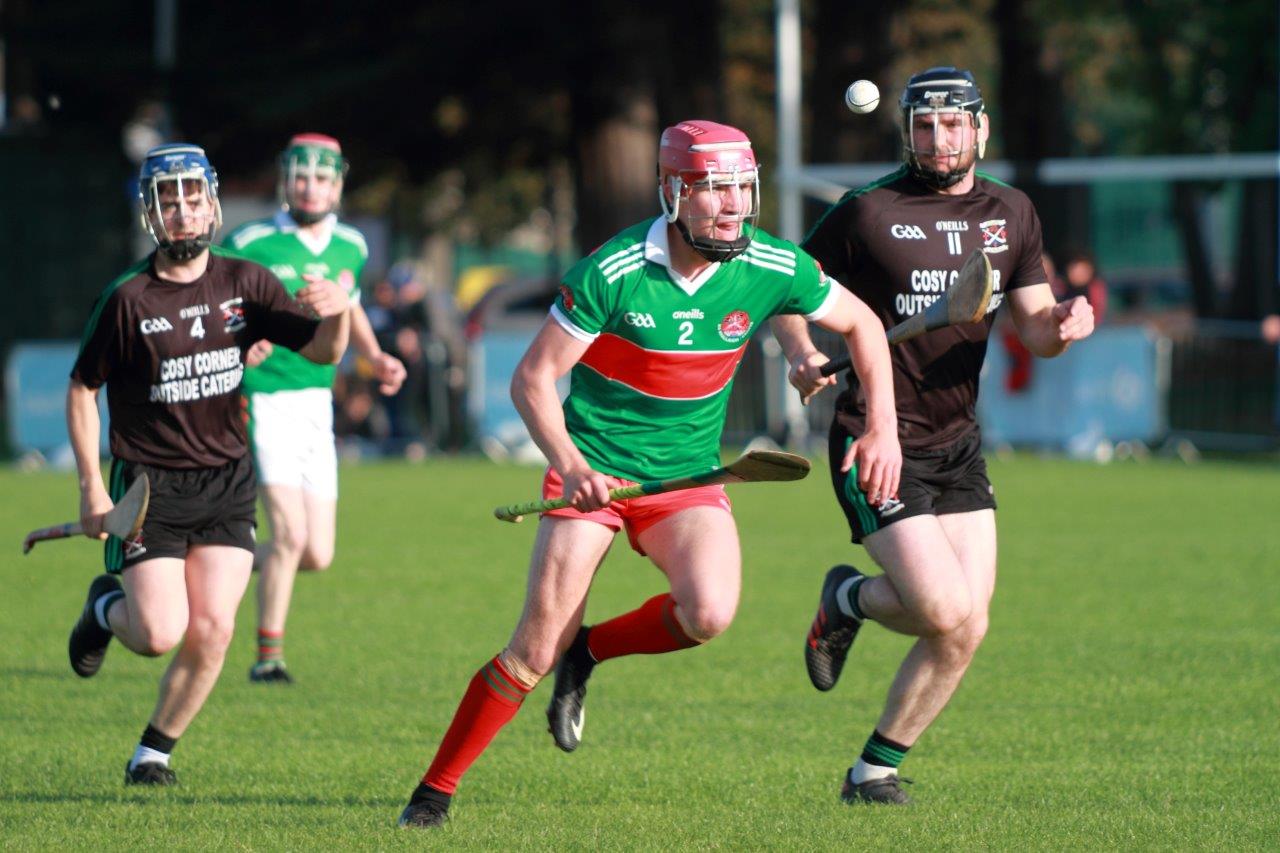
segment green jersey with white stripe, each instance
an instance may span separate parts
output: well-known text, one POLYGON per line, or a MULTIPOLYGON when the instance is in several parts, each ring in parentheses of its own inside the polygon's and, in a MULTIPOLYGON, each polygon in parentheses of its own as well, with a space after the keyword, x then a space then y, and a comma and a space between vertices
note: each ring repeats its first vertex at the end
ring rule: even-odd
MULTIPOLYGON (((291 296, 308 283, 301 277, 305 274, 319 275, 338 284, 350 293, 353 303, 359 300, 358 280, 368 256, 366 241, 359 231, 330 217, 326 224, 327 240, 317 244, 304 238, 293 219, 282 210, 273 218, 249 222, 230 233, 223 243, 237 254, 268 267, 281 281, 291 296)), ((316 364, 291 351, 277 347, 259 366, 246 368, 242 386, 244 395, 311 388, 332 388, 337 366, 316 364)))
POLYGON ((757 229, 747 251, 730 261, 711 265, 691 281, 671 269, 667 222, 661 217, 629 227, 573 267, 565 276, 551 314, 566 332, 591 345, 571 372, 570 393, 564 404, 565 424, 576 445, 596 470, 639 482, 702 473, 719 466, 721 434, 733 380, 751 335, 773 315, 792 313, 816 320, 828 312, 839 294, 817 263, 799 247, 757 229))

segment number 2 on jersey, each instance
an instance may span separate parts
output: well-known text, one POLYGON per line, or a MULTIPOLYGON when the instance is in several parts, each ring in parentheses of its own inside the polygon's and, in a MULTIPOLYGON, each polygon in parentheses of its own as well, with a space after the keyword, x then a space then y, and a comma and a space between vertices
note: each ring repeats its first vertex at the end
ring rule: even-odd
POLYGON ((680 323, 679 327, 680 333, 678 340, 678 345, 688 346, 692 346, 692 337, 694 329, 694 324, 687 320, 680 323))

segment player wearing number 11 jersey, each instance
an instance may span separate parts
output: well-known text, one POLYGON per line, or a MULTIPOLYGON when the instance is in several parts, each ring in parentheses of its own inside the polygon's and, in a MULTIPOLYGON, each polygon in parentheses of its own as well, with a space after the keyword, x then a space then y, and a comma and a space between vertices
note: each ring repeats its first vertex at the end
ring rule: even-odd
MULTIPOLYGON (((856 541, 885 572, 869 578, 846 564, 827 572, 817 614, 805 642, 806 667, 816 689, 833 689, 859 627, 867 618, 916 639, 891 686, 883 713, 843 782, 840 795, 846 802, 907 803, 897 771, 909 750, 950 700, 985 634, 996 575, 995 501, 982 455, 974 402, 994 312, 981 321, 939 328, 894 348, 893 368, 904 463, 899 499, 879 504, 857 484, 845 450, 868 427, 862 389, 856 380, 838 400, 829 442, 833 488, 856 541)), ((1037 355, 1052 358, 1093 331, 1093 311, 1083 299, 1056 304, 1041 265, 1041 227, 1027 196, 975 170, 991 128, 973 74, 953 67, 936 67, 910 78, 899 101, 905 165, 898 172, 847 195, 823 215, 804 244, 889 327, 922 310, 952 284, 966 255, 981 248, 996 273, 991 312, 1007 303, 1022 342, 1037 355)), ((821 388, 820 367, 827 359, 815 351, 802 324, 780 317, 773 327, 793 366, 793 381, 807 395, 821 388)))
POLYGON ((422 827, 441 825, 460 779, 541 678, 556 668, 555 688, 546 716, 558 747, 576 750, 583 732, 586 681, 597 663, 627 655, 667 653, 700 645, 726 630, 736 611, 741 580, 739 543, 728 497, 720 486, 611 502, 608 490, 631 482, 696 474, 718 467, 721 432, 733 378, 750 337, 772 315, 797 313, 845 336, 867 392, 870 428, 856 448, 868 491, 889 496, 896 492, 900 462, 887 347, 881 326, 867 307, 828 277, 807 253, 754 227, 760 203, 757 166, 748 138, 738 129, 706 121, 687 121, 666 129, 660 142, 658 191, 663 215, 625 230, 568 271, 547 322, 515 370, 512 398, 548 462, 542 494, 570 499, 573 508, 546 513, 539 525, 523 615, 507 647, 475 674, 426 774, 400 817, 400 825, 422 827), (581 625, 591 580, 617 532, 625 529, 632 546, 666 573, 671 589, 629 612, 587 628, 581 625), (570 373, 570 393, 562 405, 556 392, 556 379, 570 373))

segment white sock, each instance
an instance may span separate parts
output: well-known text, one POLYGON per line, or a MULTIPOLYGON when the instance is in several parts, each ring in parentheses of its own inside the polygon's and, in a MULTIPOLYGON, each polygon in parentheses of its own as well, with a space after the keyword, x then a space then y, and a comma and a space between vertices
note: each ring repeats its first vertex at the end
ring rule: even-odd
POLYGON ((99 596, 94 605, 94 610, 95 618, 100 627, 108 631, 112 631, 107 617, 107 613, 110 607, 116 600, 124 597, 124 593, 117 590, 99 596))
POLYGON ((135 769, 139 764, 146 763, 158 763, 166 767, 169 765, 170 754, 161 752, 139 744, 129 764, 129 770, 135 769))
POLYGON ((881 779, 897 773, 897 768, 866 763, 860 757, 850 772, 851 780, 855 785, 871 780, 881 779))
POLYGON ((863 578, 859 576, 855 576, 844 581, 837 590, 836 594, 836 598, 840 611, 846 616, 859 622, 863 621, 853 611, 850 602, 850 592, 856 593, 857 589, 854 584, 858 584, 863 578))

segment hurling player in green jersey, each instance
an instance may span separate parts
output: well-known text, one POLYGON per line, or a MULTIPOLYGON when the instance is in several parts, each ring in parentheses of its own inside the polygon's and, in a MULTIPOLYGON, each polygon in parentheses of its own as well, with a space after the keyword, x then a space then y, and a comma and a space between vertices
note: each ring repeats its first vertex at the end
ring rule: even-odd
MULTIPOLYGON (((1039 218, 1027 196, 975 169, 989 134, 989 120, 972 74, 952 67, 937 67, 911 77, 899 101, 905 163, 896 173, 849 193, 823 215, 803 245, 891 327, 923 309, 939 292, 933 274, 956 276, 965 257, 980 247, 992 267, 995 295, 985 319, 931 331, 893 348, 895 395, 904 462, 898 499, 879 505, 839 468, 847 447, 867 426, 856 380, 838 397, 829 442, 834 491, 853 535, 884 573, 868 577, 847 564, 831 568, 822 587, 818 614, 806 639, 805 660, 812 683, 821 691, 833 689, 858 630, 866 618, 917 639, 897 672, 878 723, 843 779, 841 795, 846 802, 907 803, 897 771, 906 754, 951 699, 986 632, 996 576, 997 546, 994 491, 988 479, 975 412, 979 376, 997 306, 1007 303, 1021 341, 1037 356, 1054 357, 1093 332, 1093 310, 1083 297, 1056 303, 1044 272, 1039 218)), ((793 381, 806 397, 832 381, 819 376, 826 357, 816 352, 803 324, 781 316, 773 327, 793 367, 793 381)))
POLYGON ((869 426, 853 453, 868 492, 886 500, 896 494, 900 461, 887 342, 878 319, 848 291, 834 284, 805 252, 754 227, 759 205, 758 170, 748 137, 735 128, 707 121, 687 121, 666 129, 660 141, 658 193, 663 215, 623 231, 565 274, 559 300, 515 371, 511 395, 533 438, 550 462, 543 481, 543 496, 569 498, 572 508, 545 513, 539 523, 523 614, 507 646, 475 674, 428 770, 399 819, 402 826, 429 827, 441 825, 462 776, 544 675, 557 670, 547 717, 554 740, 563 751, 576 750, 582 736, 586 682, 598 662, 629 655, 666 653, 701 645, 723 632, 736 614, 741 582, 741 550, 729 500, 721 485, 611 502, 609 488, 642 479, 700 473, 716 466, 729 389, 751 334, 773 314, 799 314, 844 336, 868 395, 869 426), (591 580, 619 530, 637 551, 648 556, 667 577, 671 589, 633 610, 589 628, 581 625, 591 580), (570 373, 570 396, 561 404, 555 382, 570 373))
MULTIPOLYGON (((251 682, 291 684, 284 660, 284 631, 297 570, 326 570, 333 558, 336 526, 337 464, 333 426, 332 387, 336 369, 333 365, 316 365, 263 339, 247 353, 243 390, 248 407, 253 454, 272 537, 257 546, 258 657, 249 674, 251 682)), ((351 302, 351 342, 359 354, 369 361, 383 394, 396 394, 407 372, 399 360, 381 350, 360 301, 357 283, 369 253, 361 232, 337 219, 348 164, 336 139, 310 132, 292 137, 280 158, 279 191, 281 208, 274 217, 241 225, 225 241, 240 255, 271 268, 291 293, 313 281, 332 280, 348 292, 351 302)))

